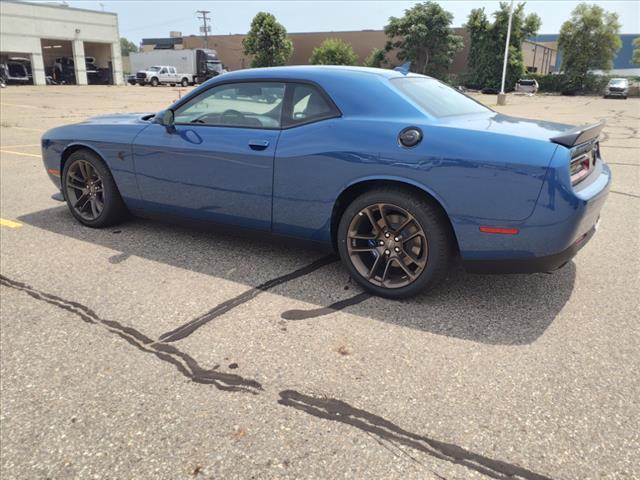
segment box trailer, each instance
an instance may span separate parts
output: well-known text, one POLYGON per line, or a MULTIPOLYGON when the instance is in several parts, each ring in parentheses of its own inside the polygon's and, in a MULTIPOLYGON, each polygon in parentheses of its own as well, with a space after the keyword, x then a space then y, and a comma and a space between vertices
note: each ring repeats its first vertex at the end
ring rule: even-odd
POLYGON ((201 83, 223 72, 223 68, 215 50, 207 49, 154 49, 154 50, 130 54, 131 73, 145 72, 151 67, 156 65, 169 66, 175 67, 176 71, 187 75, 192 83, 201 83))

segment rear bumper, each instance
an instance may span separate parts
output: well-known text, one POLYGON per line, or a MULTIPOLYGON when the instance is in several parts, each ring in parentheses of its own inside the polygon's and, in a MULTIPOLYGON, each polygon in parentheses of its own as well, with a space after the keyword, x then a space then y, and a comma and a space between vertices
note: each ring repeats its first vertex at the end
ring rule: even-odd
POLYGON ((463 260, 463 266, 465 270, 471 273, 519 274, 525 274, 545 272, 550 272, 561 268, 573 258, 578 252, 593 236, 596 230, 595 224, 589 231, 581 236, 569 247, 560 253, 539 257, 520 258, 512 259, 482 260, 463 260))

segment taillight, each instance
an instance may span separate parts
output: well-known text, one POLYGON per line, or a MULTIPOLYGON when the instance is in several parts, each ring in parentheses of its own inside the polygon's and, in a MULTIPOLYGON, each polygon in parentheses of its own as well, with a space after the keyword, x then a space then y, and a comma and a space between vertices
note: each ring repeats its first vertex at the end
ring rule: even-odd
POLYGON ((586 154, 572 160, 570 166, 571 184, 575 185, 585 178, 588 175, 591 164, 590 158, 586 154))
POLYGON ((589 175, 596 163, 599 146, 597 142, 595 142, 578 148, 572 151, 572 156, 570 164, 570 177, 572 186, 577 184, 589 175))

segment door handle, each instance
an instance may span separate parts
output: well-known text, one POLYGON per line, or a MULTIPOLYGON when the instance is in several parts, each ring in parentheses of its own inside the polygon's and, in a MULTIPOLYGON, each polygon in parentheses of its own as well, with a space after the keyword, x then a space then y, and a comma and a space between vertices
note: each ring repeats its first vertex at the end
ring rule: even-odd
POLYGON ((251 149, 256 150, 262 150, 266 149, 269 145, 269 141, 267 140, 250 140, 248 144, 251 149))

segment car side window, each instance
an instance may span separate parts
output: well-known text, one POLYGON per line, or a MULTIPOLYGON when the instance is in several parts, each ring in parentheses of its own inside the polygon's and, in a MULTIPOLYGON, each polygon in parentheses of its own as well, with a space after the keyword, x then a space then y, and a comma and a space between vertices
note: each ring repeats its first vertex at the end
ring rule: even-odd
POLYGON ((292 109, 290 115, 286 120, 288 126, 296 125, 338 116, 339 114, 335 108, 323 95, 317 87, 307 84, 291 84, 289 88, 294 89, 291 95, 292 101, 292 109))
POLYGON ((159 73, 160 74, 167 74, 167 70, 166 68, 162 68, 159 73))
POLYGON ((211 88, 179 107, 174 113, 176 124, 200 124, 214 126, 261 128, 280 128, 282 107, 284 97, 285 85, 280 82, 241 82, 243 83, 225 84, 211 88))

